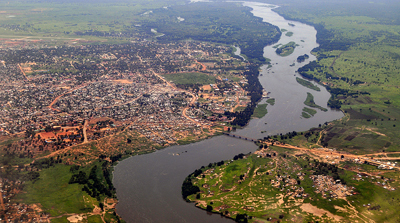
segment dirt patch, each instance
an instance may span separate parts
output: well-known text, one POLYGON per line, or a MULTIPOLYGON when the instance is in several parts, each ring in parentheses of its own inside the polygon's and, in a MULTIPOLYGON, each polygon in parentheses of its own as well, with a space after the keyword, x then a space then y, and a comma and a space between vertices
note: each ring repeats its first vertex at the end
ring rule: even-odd
POLYGON ((211 86, 209 85, 203 85, 202 88, 204 90, 211 91, 211 86))
POLYGON ((321 217, 325 214, 329 217, 334 219, 336 221, 341 221, 342 217, 335 215, 325 210, 321 209, 318 208, 308 203, 304 204, 299 207, 305 212, 310 213, 319 217, 321 217))
POLYGON ((114 80, 112 81, 124 84, 132 84, 133 82, 129 80, 123 79, 119 79, 121 80, 114 80))
POLYGON ((387 136, 385 134, 375 131, 374 130, 370 128, 366 128, 366 130, 367 130, 374 133, 378 135, 385 136, 387 136))
POLYGON ((81 215, 73 215, 67 218, 68 221, 72 223, 76 223, 80 222, 84 219, 83 214, 79 214, 81 215))
POLYGON ((32 204, 31 207, 32 209, 39 213, 43 212, 43 210, 38 206, 41 204, 32 204))

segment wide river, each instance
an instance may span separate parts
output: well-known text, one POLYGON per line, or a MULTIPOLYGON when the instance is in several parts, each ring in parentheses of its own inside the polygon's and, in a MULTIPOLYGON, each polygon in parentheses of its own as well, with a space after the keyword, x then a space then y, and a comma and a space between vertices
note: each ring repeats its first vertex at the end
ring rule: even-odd
MULTIPOLYGON (((189 203, 183 200, 181 194, 181 186, 184 179, 195 170, 210 163, 230 159, 236 154, 253 152, 258 148, 254 143, 225 136, 219 136, 204 141, 182 146, 173 146, 150 154, 131 157, 122 161, 115 167, 113 182, 116 189, 119 202, 116 208, 117 213, 127 222, 202 222, 234 222, 215 214, 211 215, 189 203)), ((268 105, 268 114, 260 119, 253 119, 246 128, 237 130, 236 134, 253 138, 262 138, 266 136, 293 131, 304 131, 330 121, 341 118, 343 114, 339 111, 335 111, 330 109, 326 112, 318 111, 316 115, 308 119, 302 118, 301 115, 305 100, 308 92, 313 93, 316 104, 326 107, 330 94, 320 85, 321 91, 319 92, 306 88, 296 82, 296 69, 315 59, 309 52, 318 45, 316 41, 316 30, 311 26, 293 21, 289 21, 271 10, 273 6, 261 3, 242 3, 252 8, 252 12, 255 16, 260 17, 265 21, 294 33, 290 38, 284 32, 278 43, 285 44, 294 40, 298 45, 293 54, 286 57, 281 57, 276 54, 273 46, 265 46, 264 51, 264 56, 271 59, 272 67, 263 66, 259 79, 265 90, 271 92, 269 96, 276 99, 275 106, 268 105), (296 62, 297 56, 307 54, 311 57, 301 64, 296 62)))

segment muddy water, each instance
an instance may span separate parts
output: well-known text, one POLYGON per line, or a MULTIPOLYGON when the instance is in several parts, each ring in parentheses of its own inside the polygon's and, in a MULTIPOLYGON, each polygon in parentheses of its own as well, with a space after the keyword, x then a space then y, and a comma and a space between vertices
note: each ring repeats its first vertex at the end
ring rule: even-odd
MULTIPOLYGON (((186 176, 198 168, 209 163, 229 159, 239 153, 253 152, 257 149, 256 145, 250 142, 223 136, 219 136, 200 142, 183 146, 175 146, 150 154, 132 157, 121 162, 115 167, 113 183, 117 190, 117 195, 119 202, 116 208, 118 214, 128 222, 234 222, 218 215, 210 215, 203 211, 184 201, 181 196, 181 185, 186 176)), ((275 98, 276 102, 274 106, 268 105, 268 113, 264 118, 252 120, 246 128, 237 131, 237 134, 254 138, 260 138, 272 134, 306 130, 332 120, 342 117, 342 112, 330 110, 326 112, 319 111, 314 117, 307 119, 301 117, 301 112, 308 92, 312 93, 317 104, 325 107, 330 96, 328 92, 321 87, 321 92, 317 92, 302 86, 296 82, 295 70, 307 63, 315 59, 309 52, 317 46, 315 29, 310 26, 296 22, 286 20, 273 11, 266 4, 254 3, 245 3, 245 5, 253 8, 253 14, 262 18, 267 22, 294 33, 292 37, 283 35, 279 42, 285 44, 294 40, 298 45, 292 55, 285 57, 277 56, 271 45, 264 48, 265 57, 270 58, 273 65, 270 69, 266 66, 262 67, 260 81, 266 90, 271 92, 269 96, 275 98), (301 64, 296 63, 297 56, 307 54, 311 57, 301 64), (295 24, 291 27, 288 23, 295 24), (265 134, 260 131, 267 131, 265 134)))

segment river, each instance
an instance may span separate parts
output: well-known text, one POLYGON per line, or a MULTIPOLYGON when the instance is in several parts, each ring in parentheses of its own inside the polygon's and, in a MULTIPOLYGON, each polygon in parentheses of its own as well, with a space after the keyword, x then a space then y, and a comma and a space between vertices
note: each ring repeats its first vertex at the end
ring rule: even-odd
MULTIPOLYGON (((115 167, 113 182, 116 189, 119 202, 116 207, 117 212, 126 222, 233 222, 216 214, 211 215, 189 203, 185 202, 181 196, 181 186, 185 177, 201 166, 205 166, 212 162, 231 159, 235 154, 253 152, 258 148, 254 143, 225 136, 218 136, 210 139, 184 146, 173 146, 150 154, 131 157, 122 161, 115 167)), ((303 131, 327 122, 340 118, 344 115, 339 111, 328 109, 327 113, 319 110, 315 116, 308 119, 302 118, 301 114, 308 91, 313 94, 315 103, 325 107, 330 96, 328 92, 320 85, 321 91, 317 92, 302 86, 296 82, 296 69, 315 59, 309 52, 318 45, 316 41, 316 31, 313 27, 298 22, 286 20, 278 14, 271 10, 272 6, 261 3, 242 3, 252 8, 252 13, 267 22, 292 32, 294 36, 288 37, 284 33, 278 43, 284 44, 293 41, 299 44, 292 55, 285 57, 277 55, 273 46, 265 46, 264 51, 264 56, 271 59, 272 67, 262 66, 260 74, 260 81, 266 91, 271 92, 269 96, 276 99, 275 106, 267 105, 268 114, 260 119, 254 119, 243 129, 237 130, 236 134, 253 138, 260 138, 270 135, 292 131, 303 131), (296 62, 297 56, 307 54, 311 57, 301 64, 296 62)), ((265 103, 264 99, 259 103, 265 103)))

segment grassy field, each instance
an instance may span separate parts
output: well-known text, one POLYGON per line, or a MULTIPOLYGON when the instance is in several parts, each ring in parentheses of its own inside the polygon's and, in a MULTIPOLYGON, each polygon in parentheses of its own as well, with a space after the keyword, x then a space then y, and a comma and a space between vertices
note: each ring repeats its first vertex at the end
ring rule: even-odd
POLYGON ((316 91, 320 91, 320 88, 317 86, 311 83, 311 82, 301 78, 297 77, 296 76, 296 81, 300 84, 308 88, 316 91))
MULTIPOLYGON (((200 193, 189 196, 190 201, 195 201, 200 207, 206 209, 207 205, 212 207, 213 212, 218 212, 235 219, 238 214, 248 214, 250 222, 269 221, 297 222, 312 221, 333 221, 326 217, 318 217, 314 214, 301 208, 303 204, 309 204, 324 211, 338 217, 343 221, 366 220, 365 216, 379 222, 394 222, 400 218, 395 214, 399 209, 398 205, 393 205, 400 197, 399 193, 385 189, 376 182, 384 182, 380 179, 364 177, 356 179, 355 172, 340 170, 340 182, 346 182, 347 187, 355 187, 356 195, 347 197, 347 201, 343 199, 325 197, 315 191, 314 184, 310 177, 318 164, 306 155, 297 155, 291 150, 276 147, 272 147, 266 151, 271 157, 261 158, 256 155, 250 155, 244 158, 233 161, 225 161, 223 165, 215 164, 202 169, 202 173, 191 181, 200 188, 200 193), (291 196, 300 186, 310 196, 304 197, 291 196), (274 184, 277 179, 286 179, 286 186, 274 184), (290 187, 290 179, 295 179, 296 183, 290 187), (377 208, 371 210, 371 206, 377 208), (303 177, 298 178, 304 173, 303 177)), ((398 184, 399 173, 391 172, 392 178, 397 177, 395 181, 389 184, 394 186, 398 184)), ((345 163, 347 168, 353 163, 345 163)))
POLYGON ((163 76, 168 80, 176 84, 188 85, 189 84, 198 84, 202 85, 211 84, 215 84, 216 78, 203 73, 176 73, 172 74, 167 74, 163 76))
POLYGON ((152 1, 147 1, 141 0, 133 2, 124 0, 115 2, 105 0, 99 1, 92 1, 78 2, 74 1, 68 2, 56 2, 48 1, 36 2, 21 0, 17 1, 11 1, 6 4, 2 3, 2 13, 0 19, 0 26, 6 29, 7 32, 2 32, 3 34, 12 35, 24 35, 55 38, 60 37, 76 37, 75 32, 82 31, 115 32, 127 31, 132 32, 137 32, 137 24, 149 19, 149 16, 143 16, 145 13, 157 8, 161 8, 167 5, 178 4, 183 3, 183 1, 172 1, 168 0, 152 1))
POLYGON ((254 111, 253 116, 253 117, 257 118, 261 118, 265 116, 268 113, 267 109, 267 105, 269 104, 258 104, 254 111))
POLYGON ((50 213, 50 216, 58 216, 67 213, 84 213, 91 212, 94 207, 91 203, 98 205, 97 201, 86 193, 82 191, 82 185, 76 184, 67 184, 73 174, 69 171, 71 167, 66 165, 57 165, 54 167, 40 171, 40 178, 34 182, 28 182, 25 187, 26 193, 18 194, 17 199, 29 204, 35 204, 40 203, 44 212, 50 213))

